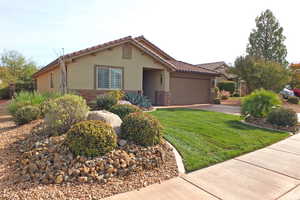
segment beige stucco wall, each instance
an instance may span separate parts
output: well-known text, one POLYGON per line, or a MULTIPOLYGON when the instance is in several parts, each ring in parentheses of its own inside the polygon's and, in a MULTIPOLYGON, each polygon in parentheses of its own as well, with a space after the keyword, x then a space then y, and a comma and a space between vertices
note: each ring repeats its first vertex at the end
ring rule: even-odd
POLYGON ((46 73, 45 73, 37 77, 36 82, 37 80, 37 91, 42 92, 58 92, 59 90, 60 79, 59 70, 58 68, 55 69, 50 72, 46 73), (50 88, 50 78, 52 72, 53 74, 53 88, 50 88))
POLYGON ((142 90, 143 74, 143 68, 147 68, 165 70, 164 75, 166 79, 166 84, 163 88, 168 90, 169 86, 169 72, 167 72, 165 67, 156 61, 148 55, 142 52, 134 46, 132 52, 132 59, 122 59, 122 47, 118 46, 110 50, 105 50, 97 53, 93 55, 88 55, 75 59, 76 60, 68 65, 68 85, 69 89, 95 89, 95 70, 94 65, 105 65, 112 66, 123 67, 124 71, 124 81, 123 79, 124 86, 124 90, 142 90))

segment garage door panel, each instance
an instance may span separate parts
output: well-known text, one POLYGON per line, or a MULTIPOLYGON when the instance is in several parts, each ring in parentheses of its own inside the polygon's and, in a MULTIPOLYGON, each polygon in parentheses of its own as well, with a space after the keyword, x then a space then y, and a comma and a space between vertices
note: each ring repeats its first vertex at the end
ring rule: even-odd
POLYGON ((209 102, 209 92, 210 80, 191 78, 171 77, 170 89, 171 93, 171 104, 176 105, 192 104, 207 103, 209 102))

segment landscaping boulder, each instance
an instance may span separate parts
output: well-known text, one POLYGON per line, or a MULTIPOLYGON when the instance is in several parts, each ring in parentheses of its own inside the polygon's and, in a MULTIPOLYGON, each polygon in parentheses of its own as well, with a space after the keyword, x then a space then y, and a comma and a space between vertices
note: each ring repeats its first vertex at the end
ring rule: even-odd
POLYGON ((88 114, 87 120, 100 120, 111 125, 113 129, 114 129, 117 134, 120 134, 121 129, 120 128, 122 121, 119 116, 115 114, 105 110, 102 110, 98 111, 90 111, 88 114))
POLYGON ((133 104, 128 101, 124 100, 120 100, 119 99, 118 104, 120 104, 124 105, 125 104, 131 105, 133 104))

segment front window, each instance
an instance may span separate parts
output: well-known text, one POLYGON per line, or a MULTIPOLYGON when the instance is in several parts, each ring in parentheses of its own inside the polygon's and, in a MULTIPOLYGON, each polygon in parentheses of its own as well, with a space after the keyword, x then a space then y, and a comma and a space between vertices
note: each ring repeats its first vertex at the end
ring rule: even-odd
POLYGON ((120 68, 99 66, 96 71, 97 75, 97 88, 100 89, 122 89, 123 85, 122 87, 123 70, 120 68))

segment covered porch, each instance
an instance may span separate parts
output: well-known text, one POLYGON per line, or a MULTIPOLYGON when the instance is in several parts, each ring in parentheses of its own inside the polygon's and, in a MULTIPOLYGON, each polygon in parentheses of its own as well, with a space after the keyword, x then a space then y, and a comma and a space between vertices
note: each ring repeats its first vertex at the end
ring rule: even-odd
POLYGON ((169 73, 167 70, 163 69, 143 68, 143 76, 142 85, 143 95, 147 96, 151 101, 153 105, 169 105, 170 103, 169 82, 169 73))

